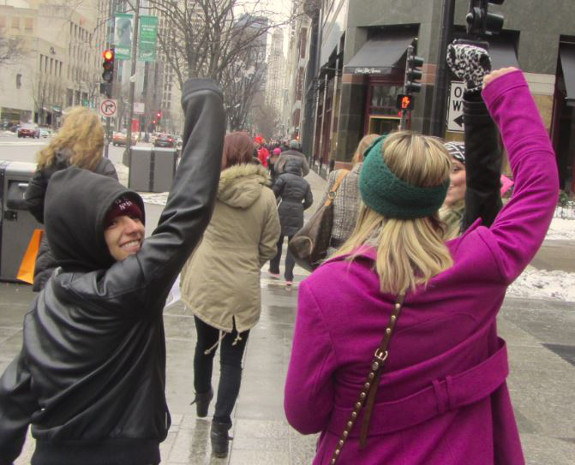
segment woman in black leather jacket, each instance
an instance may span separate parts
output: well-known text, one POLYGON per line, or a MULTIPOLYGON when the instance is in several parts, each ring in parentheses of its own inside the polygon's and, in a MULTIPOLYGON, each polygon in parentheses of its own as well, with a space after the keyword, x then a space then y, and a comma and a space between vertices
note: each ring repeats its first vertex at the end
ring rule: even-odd
POLYGON ((191 80, 184 84, 182 102, 185 115, 184 145, 181 161, 165 208, 153 234, 141 243, 142 231, 114 243, 105 228, 109 223, 109 211, 119 206, 116 200, 128 198, 142 213, 145 208, 140 197, 114 180, 76 167, 70 167, 52 174, 46 193, 46 231, 58 267, 44 290, 38 295, 25 319, 22 350, 0 379, 0 465, 11 464, 21 451, 29 424, 36 444, 32 465, 99 465, 103 464, 146 465, 160 463, 159 445, 166 437, 171 421, 164 394, 166 353, 162 313, 166 298, 185 261, 199 242, 212 214, 220 171, 225 124, 222 93, 211 80, 191 80), (124 260, 116 254, 117 248, 131 251, 124 260))

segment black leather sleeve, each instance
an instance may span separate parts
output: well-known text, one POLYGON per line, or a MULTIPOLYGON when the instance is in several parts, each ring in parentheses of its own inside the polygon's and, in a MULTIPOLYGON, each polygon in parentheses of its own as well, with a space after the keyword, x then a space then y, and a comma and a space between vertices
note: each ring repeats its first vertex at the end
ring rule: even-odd
POLYGON ((466 182, 465 211, 462 226, 462 233, 478 218, 482 218, 482 224, 488 227, 492 224, 502 206, 500 191, 501 184, 500 179, 501 174, 502 154, 497 127, 489 114, 484 102, 479 94, 464 94, 465 152, 466 162, 466 182))
POLYGON ((27 431, 32 415, 39 407, 31 388, 31 377, 26 365, 22 352, 8 367, 0 379, 0 465, 7 465, 12 463, 20 454, 25 441, 27 431))
POLYGON ((182 103, 185 119, 182 155, 167 202, 156 229, 150 237, 145 240, 141 249, 137 254, 115 264, 98 279, 96 295, 105 297, 110 306, 144 313, 161 311, 167 296, 178 274, 193 250, 198 244, 213 212, 219 179, 225 130, 225 118, 222 93, 212 80, 193 79, 186 82, 183 88, 182 103))

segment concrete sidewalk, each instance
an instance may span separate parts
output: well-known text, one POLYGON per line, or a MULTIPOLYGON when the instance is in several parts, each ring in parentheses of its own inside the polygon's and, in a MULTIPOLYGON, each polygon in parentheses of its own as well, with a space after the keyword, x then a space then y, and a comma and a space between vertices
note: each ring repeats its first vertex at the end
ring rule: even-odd
MULTIPOLYGON (((194 406, 189 405, 193 397, 193 354, 195 342, 195 331, 192 314, 179 303, 167 309, 165 315, 168 364, 167 395, 173 421, 168 438, 162 445, 163 464, 174 465, 224 464, 239 465, 275 464, 280 465, 310 464, 313 458, 316 436, 300 436, 287 425, 283 412, 283 388, 289 358, 297 304, 297 285, 308 273, 296 267, 296 287, 288 292, 279 282, 270 280, 263 271, 261 281, 263 309, 260 322, 251 332, 244 363, 243 384, 235 411, 230 456, 225 460, 210 457, 209 420, 196 419, 194 406)), ((498 322, 500 334, 507 340, 510 357, 511 372, 509 383, 528 465, 575 465, 575 346, 575 304, 546 300, 506 298, 498 322)), ((22 319, 34 294, 28 286, 0 283, 0 371, 4 369, 20 348, 22 319)), ((570 266, 566 258, 573 245, 569 242, 558 251, 553 244, 546 245, 552 253, 540 252, 538 258, 548 266, 570 266)), ((315 199, 319 202, 326 182, 313 172, 306 178, 311 185, 315 199)), ((161 206, 146 205, 149 231, 159 216, 161 206)), ((15 464, 28 465, 34 442, 28 439, 23 456, 15 464)), ((216 363, 214 384, 217 385, 218 368, 216 363)))

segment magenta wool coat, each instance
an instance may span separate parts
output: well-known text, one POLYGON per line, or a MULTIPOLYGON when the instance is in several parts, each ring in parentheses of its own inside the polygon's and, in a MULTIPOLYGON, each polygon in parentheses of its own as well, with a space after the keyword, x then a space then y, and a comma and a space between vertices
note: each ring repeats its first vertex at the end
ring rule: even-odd
MULTIPOLYGON (((551 220, 558 195, 558 179, 554 154, 546 131, 521 71, 514 71, 495 80, 483 90, 483 97, 502 134, 515 178, 515 193, 490 228, 474 225, 460 237, 447 243, 455 265, 431 280, 427 288, 408 294, 394 334, 376 399, 366 449, 359 448, 360 416, 341 454, 340 463, 358 465, 461 465, 524 464, 519 436, 505 380, 509 370, 505 342, 497 336, 496 321, 507 288, 529 263, 542 243, 551 220)), ((303 282, 299 291, 299 306, 291 357, 285 389, 285 411, 289 423, 303 434, 321 432, 314 464, 328 464, 337 442, 368 373, 373 354, 380 342, 396 296, 380 293, 378 275, 373 271, 375 252, 365 248, 361 257, 352 263, 341 258, 328 261, 303 282)))

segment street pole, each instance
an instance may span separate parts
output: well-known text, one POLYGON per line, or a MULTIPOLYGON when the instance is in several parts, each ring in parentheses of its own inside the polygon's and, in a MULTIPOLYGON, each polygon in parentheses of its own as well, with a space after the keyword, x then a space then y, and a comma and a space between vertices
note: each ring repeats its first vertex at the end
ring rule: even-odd
POLYGON ((443 138, 445 136, 446 124, 447 97, 448 77, 448 71, 445 56, 451 36, 451 31, 454 20, 455 0, 443 0, 442 11, 442 25, 439 49, 438 51, 437 68, 432 104, 431 127, 431 135, 443 138))
POLYGON ((131 72, 129 80, 130 82, 130 86, 128 104, 128 122, 126 144, 126 159, 130 160, 131 137, 132 131, 132 125, 135 89, 137 60, 137 49, 139 25, 139 13, 140 1, 136 0, 134 19, 134 27, 132 45, 132 49, 131 72))
MULTIPOLYGON (((115 4, 114 0, 109 1, 109 9, 107 29, 106 45, 106 49, 110 49, 113 42, 113 40, 115 25, 114 18, 115 4)), ((106 137, 104 147, 104 157, 109 159, 109 145, 111 141, 111 124, 110 117, 106 117, 106 137)))

